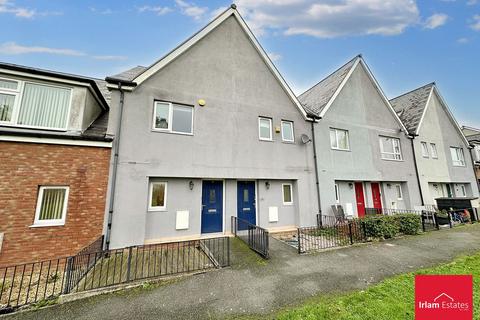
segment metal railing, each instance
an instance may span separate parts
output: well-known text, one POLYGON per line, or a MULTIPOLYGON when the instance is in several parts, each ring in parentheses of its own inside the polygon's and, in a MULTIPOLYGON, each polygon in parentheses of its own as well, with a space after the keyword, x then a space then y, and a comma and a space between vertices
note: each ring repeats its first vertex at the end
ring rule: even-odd
POLYGON ((245 220, 232 216, 231 219, 231 223, 232 233, 237 237, 246 243, 252 250, 256 252, 264 258, 267 259, 269 258, 269 232, 265 229, 251 223, 245 220))
POLYGON ((303 253, 320 250, 356 244, 367 240, 365 226, 360 219, 350 220, 346 220, 342 222, 338 222, 335 217, 323 216, 317 218, 322 220, 322 225, 314 227, 302 227, 297 229, 298 249, 298 253, 303 253))
POLYGON ((421 215, 422 211, 416 210, 406 209, 402 209, 382 208, 365 208, 365 211, 366 215, 386 215, 407 214, 414 214, 421 215))
POLYGON ((5 313, 24 305, 55 298, 62 294, 74 292, 79 292, 106 287, 151 278, 201 271, 230 266, 230 241, 229 237, 214 238, 129 247, 104 251, 83 253, 75 256, 0 268, 0 313, 5 313))

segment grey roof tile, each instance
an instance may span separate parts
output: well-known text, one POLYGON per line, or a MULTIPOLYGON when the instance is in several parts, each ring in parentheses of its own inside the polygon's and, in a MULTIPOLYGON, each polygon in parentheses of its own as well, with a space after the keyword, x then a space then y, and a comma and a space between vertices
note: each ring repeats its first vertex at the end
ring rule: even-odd
POLYGON ((108 125, 109 113, 108 111, 103 113, 82 133, 82 137, 83 137, 88 140, 89 139, 103 139, 107 138, 106 136, 108 125))
POLYGON ((124 81, 133 81, 137 76, 141 74, 146 70, 149 68, 142 66, 137 66, 130 69, 115 75, 108 77, 110 79, 114 79, 124 81))
POLYGON ((357 56, 351 60, 318 83, 300 95, 298 98, 307 112, 319 116, 322 111, 328 103, 355 63, 361 56, 357 56))
POLYGON ((428 100, 429 95, 435 84, 431 83, 397 97, 390 100, 390 102, 395 111, 409 132, 409 133, 413 134, 417 132, 418 128, 428 100))

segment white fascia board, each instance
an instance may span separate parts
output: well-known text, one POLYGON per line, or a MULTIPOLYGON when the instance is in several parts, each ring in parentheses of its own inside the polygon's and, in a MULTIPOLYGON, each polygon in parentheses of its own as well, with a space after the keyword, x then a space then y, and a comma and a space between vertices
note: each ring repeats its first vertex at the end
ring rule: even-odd
MULTIPOLYGON (((230 8, 223 13, 205 27, 182 44, 150 67, 131 81, 139 85, 171 62, 207 35, 228 18, 233 15, 237 20, 246 34, 273 74, 284 90, 298 109, 305 119, 307 119, 307 115, 303 107, 298 99, 274 65, 268 55, 259 43, 237 10, 230 8)), ((108 87, 113 89, 117 87, 112 86, 108 87)))
POLYGON ((67 139, 49 138, 28 137, 14 136, 0 136, 0 141, 29 143, 48 144, 64 145, 81 146, 97 147, 108 148, 112 148, 112 142, 80 140, 76 140, 65 138, 67 139))
POLYGON ((358 65, 360 61, 361 57, 358 57, 349 71, 333 95, 330 99, 327 104, 323 109, 319 116, 323 118, 328 110, 331 106, 351 76, 358 65))
POLYGON ((420 120, 416 130, 415 135, 418 136, 420 131, 421 126, 424 120, 426 113, 426 112, 431 101, 431 99, 434 89, 433 91, 434 86, 432 86, 432 89, 431 89, 424 109, 420 120))

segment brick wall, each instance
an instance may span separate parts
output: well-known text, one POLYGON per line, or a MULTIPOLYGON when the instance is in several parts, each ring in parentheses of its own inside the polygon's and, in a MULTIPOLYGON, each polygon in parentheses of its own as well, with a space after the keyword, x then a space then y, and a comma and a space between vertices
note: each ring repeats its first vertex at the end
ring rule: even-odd
POLYGON ((4 231, 4 238, 0 256, 0 266, 8 265, 72 255, 96 239, 102 234, 108 178, 110 154, 110 149, 106 148, 9 142, 0 142, 0 233, 4 231), (40 185, 58 185, 70 187, 65 226, 30 228, 34 221, 38 191, 40 185))

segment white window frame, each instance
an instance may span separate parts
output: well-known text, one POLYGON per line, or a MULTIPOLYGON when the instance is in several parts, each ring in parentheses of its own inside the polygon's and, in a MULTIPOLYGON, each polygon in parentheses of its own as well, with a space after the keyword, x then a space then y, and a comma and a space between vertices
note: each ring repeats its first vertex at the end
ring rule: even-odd
POLYGON ((281 123, 281 129, 282 141, 285 142, 293 143, 295 142, 294 127, 294 122, 292 121, 286 120, 282 120, 281 123), (283 133, 283 128, 284 124, 290 124, 291 126, 292 135, 292 139, 285 139, 283 133))
POLYGON ((282 197, 283 205, 293 205, 293 185, 290 183, 286 183, 282 184, 282 190, 281 188, 282 193, 282 197), (285 186, 289 186, 290 190, 291 201, 290 202, 286 202, 285 199, 284 188, 285 186))
POLYGON ((149 183, 149 187, 148 206, 148 211, 167 211, 167 201, 168 189, 168 185, 167 181, 150 181, 149 183), (153 188, 154 184, 163 184, 165 185, 164 190, 165 188, 164 197, 164 206, 151 206, 152 202, 153 188))
POLYGON ((423 141, 422 140, 421 145, 422 157, 427 158, 429 158, 429 151, 427 142, 423 141))
POLYGON ((464 167, 466 166, 465 157, 464 153, 463 148, 459 147, 450 147, 450 152, 453 166, 460 167, 464 167), (452 150, 454 150, 458 158, 460 154, 461 156, 462 157, 457 160, 454 159, 452 154, 452 150), (460 149, 460 153, 459 151, 460 149))
POLYGON ((403 200, 403 192, 401 184, 395 184, 394 186, 396 194, 397 200, 403 200), (400 194, 400 198, 399 196, 400 194))
POLYGON ((438 159, 438 150, 436 144, 437 143, 430 143, 430 147, 432 156, 432 159, 438 159))
POLYGON ((335 184, 334 189, 335 187, 335 198, 336 204, 339 204, 340 202, 339 185, 338 184, 335 184))
POLYGON ((194 115, 195 111, 193 106, 163 101, 155 100, 153 106, 152 129, 152 131, 160 132, 164 132, 177 134, 184 135, 193 135, 194 129, 194 115), (181 107, 192 108, 191 125, 191 132, 189 133, 181 132, 177 131, 173 131, 172 127, 173 125, 173 109, 176 104, 181 107), (169 109, 168 118, 168 128, 156 128, 156 110, 157 104, 168 105, 169 109))
POLYGON ((402 149, 401 145, 401 141, 399 138, 387 136, 381 136, 383 135, 379 136, 379 141, 381 154, 381 158, 382 160, 391 161, 403 161, 402 149), (394 152, 393 153, 384 151, 382 142, 382 138, 386 138, 391 139, 394 152), (400 159, 395 159, 385 158, 384 156, 385 154, 394 155, 394 157, 397 155, 401 156, 400 157, 400 159), (394 141, 398 141, 399 153, 395 153, 395 148, 394 141))
POLYGON ((44 227, 57 226, 61 226, 65 225, 67 210, 68 206, 69 190, 69 186, 40 186, 39 189, 35 214, 34 222, 31 227, 44 227), (41 206, 43 199, 44 191, 49 189, 62 189, 66 190, 65 193, 65 197, 62 210, 62 218, 58 219, 40 220, 40 216, 41 206))
POLYGON ((258 132, 259 140, 266 141, 273 141, 273 136, 272 129, 273 131, 272 124, 272 118, 264 117, 259 117, 258 120, 258 132), (269 121, 270 131, 269 129, 270 134, 270 138, 265 138, 261 137, 261 129, 260 131, 261 126, 260 125, 262 120, 267 120, 269 121))
POLYGON ((329 135, 333 130, 335 134, 335 140, 336 138, 335 144, 336 142, 337 147, 333 147, 332 145, 331 136, 330 134, 330 142, 331 149, 335 150, 346 151, 350 151, 350 147, 349 130, 336 128, 330 128, 329 133, 329 135), (346 133, 347 144, 347 148, 346 149, 342 148, 339 147, 339 141, 338 132, 341 131, 342 131, 346 133))
POLYGON ((14 110, 13 108, 12 117, 10 121, 0 121, 0 125, 16 127, 24 128, 37 129, 47 130, 52 131, 67 131, 69 123, 73 98, 73 92, 72 87, 41 82, 29 81, 24 81, 12 78, 0 77, 0 79, 10 81, 14 81, 18 83, 17 90, 11 89, 0 88, 0 93, 15 95, 14 110), (37 126, 18 124, 18 117, 20 113, 21 103, 23 99, 25 84, 39 85, 62 89, 69 90, 70 92, 70 96, 68 104, 67 116, 66 117, 65 126, 57 128, 42 126, 37 126))

